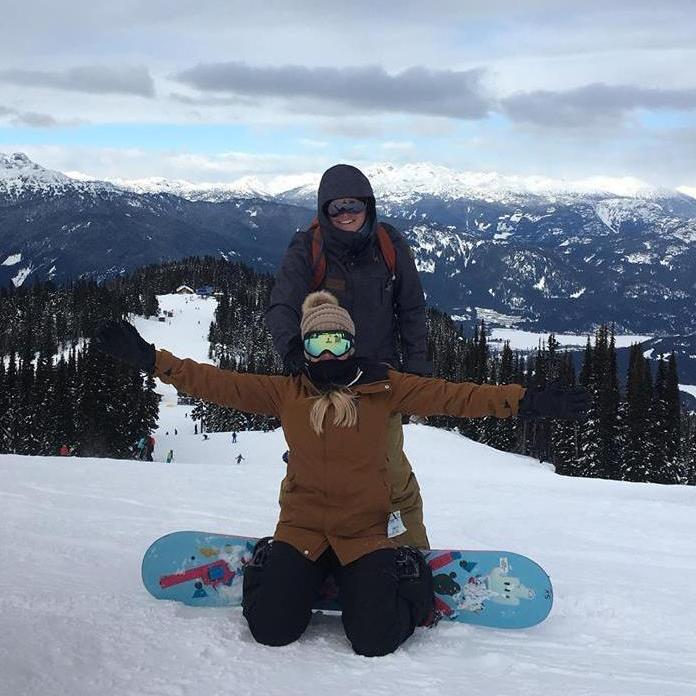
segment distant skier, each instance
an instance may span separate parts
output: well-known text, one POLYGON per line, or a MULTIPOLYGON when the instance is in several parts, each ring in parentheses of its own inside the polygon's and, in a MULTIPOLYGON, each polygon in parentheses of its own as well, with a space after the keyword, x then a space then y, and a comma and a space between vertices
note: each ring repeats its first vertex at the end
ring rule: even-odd
POLYGON ((241 464, 242 461, 245 460, 241 453, 236 457, 236 462, 237 464, 241 464))
POLYGON ((194 434, 198 435, 198 425, 196 424, 194 424, 194 434))
POLYGON ((70 450, 67 444, 62 444, 59 450, 59 455, 62 456, 69 456, 70 454, 70 450))
POLYGON ((137 457, 139 460, 143 460, 145 458, 144 455, 147 442, 147 436, 142 436, 138 441, 136 445, 137 457))
POLYGON ((155 438, 151 435, 147 437, 145 449, 145 457, 147 461, 153 461, 153 455, 155 444, 155 438))
POLYGON ((237 434, 234 430, 232 433, 232 443, 235 444, 236 444, 237 440, 237 434))
POLYGON ((208 435, 207 433, 203 433, 203 440, 206 441, 209 439, 208 435))
POLYGON ((278 522, 272 537, 262 538, 256 545, 243 576, 243 612, 255 641, 272 647, 293 643, 306 631, 321 584, 328 573, 336 572, 340 586, 343 628, 355 651, 364 656, 386 655, 396 650, 421 623, 430 623, 436 615, 433 573, 420 550, 394 540, 400 525, 391 525, 390 486, 385 470, 391 414, 446 415, 462 418, 497 417, 556 418, 577 419, 583 416, 591 400, 584 388, 524 388, 518 384, 498 385, 448 382, 399 372, 375 360, 355 358, 356 328, 350 315, 329 292, 310 293, 302 304, 301 335, 306 364, 302 375, 291 376, 239 373, 179 358, 146 342, 130 324, 112 321, 100 328, 94 346, 196 397, 224 406, 280 418, 286 441, 292 443, 291 466, 286 479, 278 522))
POLYGON ((174 432, 175 437, 177 434, 178 436, 178 431, 175 427, 174 432))
POLYGON ((173 461, 174 457, 173 449, 170 449, 167 454, 166 457, 166 463, 170 463, 173 461))

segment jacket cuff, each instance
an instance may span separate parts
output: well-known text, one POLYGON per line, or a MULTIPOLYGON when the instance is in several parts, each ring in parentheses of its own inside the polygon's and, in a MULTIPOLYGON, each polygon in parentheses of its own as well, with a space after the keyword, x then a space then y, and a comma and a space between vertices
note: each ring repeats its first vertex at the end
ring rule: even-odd
POLYGON ((512 416, 518 416, 519 404, 527 390, 519 384, 511 384, 509 385, 505 385, 507 389, 506 398, 506 402, 510 409, 512 416))
POLYGON ((165 383, 170 384, 172 383, 172 374, 181 362, 181 360, 166 350, 156 350, 155 361, 154 376, 158 378, 165 383))

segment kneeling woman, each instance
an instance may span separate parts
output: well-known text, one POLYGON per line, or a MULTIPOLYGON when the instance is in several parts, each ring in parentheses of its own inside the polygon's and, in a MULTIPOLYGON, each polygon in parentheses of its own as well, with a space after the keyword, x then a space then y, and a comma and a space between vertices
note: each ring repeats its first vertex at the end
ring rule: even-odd
POLYGON ((279 417, 290 451, 279 519, 273 537, 259 542, 244 576, 243 611, 255 640, 268 645, 287 645, 301 636, 310 621, 312 608, 326 575, 333 572, 339 587, 344 629, 356 653, 372 657, 391 653, 432 615, 434 596, 432 574, 421 553, 409 547, 398 547, 389 537, 390 491, 386 468, 387 426, 393 413, 471 417, 515 415, 525 390, 517 384, 503 386, 454 383, 397 372, 386 365, 355 358, 355 327, 349 314, 328 292, 316 292, 305 298, 301 325, 306 361, 306 371, 298 376, 273 376, 237 373, 179 358, 144 341, 133 327, 121 321, 103 326, 95 339, 97 347, 154 375, 182 392, 215 403, 245 411, 279 417))

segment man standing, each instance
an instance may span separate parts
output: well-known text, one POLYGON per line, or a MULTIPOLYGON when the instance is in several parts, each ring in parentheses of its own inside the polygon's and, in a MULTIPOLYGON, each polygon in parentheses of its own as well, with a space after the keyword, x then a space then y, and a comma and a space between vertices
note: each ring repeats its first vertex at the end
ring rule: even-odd
MULTIPOLYGON (((432 367, 427 359, 425 305, 423 291, 411 252, 404 238, 393 228, 377 221, 375 198, 369 181, 361 171, 349 165, 339 164, 325 171, 319 184, 317 218, 309 229, 298 232, 290 243, 278 272, 266 316, 267 325, 288 372, 297 374, 304 369, 305 362, 300 333, 301 305, 307 294, 320 288, 328 289, 350 313, 355 323, 357 356, 385 362, 404 371, 422 375, 429 375, 432 367)), ((403 432, 400 414, 390 421, 387 469, 391 483, 392 513, 388 522, 388 533, 399 544, 430 548, 423 522, 422 501, 417 480, 403 451, 403 432)))

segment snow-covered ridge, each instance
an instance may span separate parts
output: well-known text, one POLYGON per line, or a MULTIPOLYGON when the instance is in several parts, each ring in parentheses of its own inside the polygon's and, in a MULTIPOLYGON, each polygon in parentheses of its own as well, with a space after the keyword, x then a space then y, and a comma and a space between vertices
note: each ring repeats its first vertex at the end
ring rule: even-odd
POLYGON ((153 177, 129 180, 120 178, 110 178, 106 180, 119 188, 138 193, 167 193, 191 200, 221 201, 233 198, 266 198, 270 196, 261 182, 256 177, 248 176, 231 183, 194 183, 180 179, 168 179, 161 177, 153 177))
POLYGON ((13 153, 7 154, 0 152, 0 192, 15 197, 28 193, 37 193, 54 194, 72 190, 93 194, 99 191, 108 191, 119 193, 121 190, 106 182, 92 181, 84 179, 73 178, 61 172, 45 168, 31 160, 24 153, 13 153))
POLYGON ((47 169, 35 163, 22 153, 14 153, 8 154, 0 153, 0 182, 24 179, 40 180, 48 184, 63 184, 71 181, 69 177, 62 173, 57 171, 47 169))
MULTIPOLYGON (((498 201, 533 196, 553 201, 570 197, 628 198, 649 199, 692 194, 696 191, 683 187, 678 191, 656 188, 641 180, 630 177, 596 177, 574 180, 565 180, 539 176, 508 175, 495 172, 458 171, 442 166, 428 163, 398 165, 383 163, 367 167, 365 171, 371 181, 380 200, 393 205, 407 203, 429 196, 450 200, 465 198, 498 201)), ((319 172, 281 176, 246 176, 231 182, 193 182, 183 179, 170 179, 155 177, 137 179, 111 178, 100 180, 81 172, 59 172, 41 167, 22 153, 0 154, 0 186, 7 188, 11 185, 16 189, 28 186, 62 187, 79 184, 89 187, 101 186, 138 193, 168 193, 192 200, 222 201, 237 198, 279 198, 294 201, 313 201, 320 178, 319 172)))
MULTIPOLYGON (((412 202, 424 196, 430 196, 448 200, 467 198, 486 200, 508 200, 523 196, 534 196, 552 200, 582 196, 600 197, 657 198, 676 195, 674 191, 656 188, 641 180, 629 177, 616 178, 599 177, 577 180, 561 180, 540 176, 519 176, 488 172, 457 171, 440 165, 422 163, 397 166, 390 164, 378 164, 365 168, 365 172, 372 183, 379 200, 394 205, 412 202)), ((154 178, 136 180, 110 179, 112 183, 126 189, 141 192, 169 192, 193 200, 219 200, 227 196, 270 198, 277 197, 299 201, 314 201, 321 173, 309 173, 299 175, 268 177, 244 177, 229 183, 194 183, 189 181, 154 178)))
POLYGON ((677 188, 677 191, 692 198, 696 199, 696 186, 692 187, 686 186, 681 186, 677 188))

